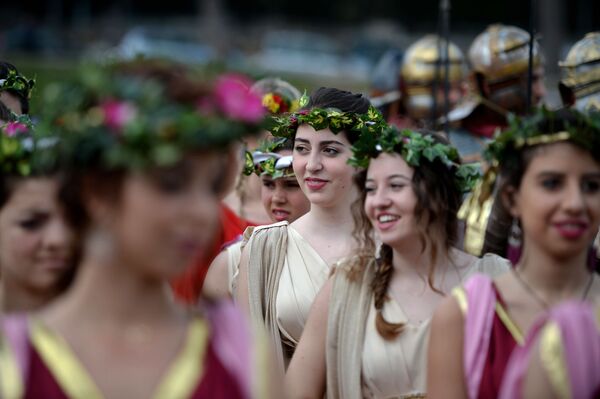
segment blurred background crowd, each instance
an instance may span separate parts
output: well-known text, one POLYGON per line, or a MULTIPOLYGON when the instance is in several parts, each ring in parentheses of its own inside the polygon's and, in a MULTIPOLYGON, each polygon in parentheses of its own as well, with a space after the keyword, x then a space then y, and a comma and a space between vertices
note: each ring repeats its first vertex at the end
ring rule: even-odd
MULTIPOLYGON (((366 92, 396 72, 377 66, 385 53, 392 54, 400 60, 409 45, 426 34, 438 31, 439 0, 408 1, 378 0, 277 2, 262 0, 245 1, 233 0, 172 0, 168 2, 150 2, 135 0, 27 0, 3 2, 0 18, 0 52, 2 59, 11 61, 27 76, 36 76, 39 91, 49 81, 67 76, 80 59, 132 58, 141 53, 153 56, 164 56, 203 67, 219 70, 238 70, 259 78, 269 75, 277 75, 308 91, 323 84, 366 92)), ((556 85, 560 77, 558 61, 564 60, 569 48, 587 32, 600 28, 600 3, 594 0, 545 0, 535 2, 534 18, 530 20, 530 3, 517 0, 486 2, 471 0, 453 0, 450 11, 450 39, 466 52, 474 38, 490 24, 498 22, 527 29, 534 22, 546 61, 547 102, 551 107, 561 105, 556 85)), ((37 101, 33 95, 33 110, 37 101)))

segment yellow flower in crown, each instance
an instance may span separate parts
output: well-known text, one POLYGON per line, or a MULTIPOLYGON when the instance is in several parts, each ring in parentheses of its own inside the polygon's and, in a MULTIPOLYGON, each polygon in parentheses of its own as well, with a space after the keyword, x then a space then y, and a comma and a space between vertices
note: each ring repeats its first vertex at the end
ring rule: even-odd
POLYGON ((263 96, 262 103, 262 104, 269 112, 273 113, 277 113, 279 110, 280 106, 280 102, 277 102, 273 93, 267 93, 267 94, 263 96))

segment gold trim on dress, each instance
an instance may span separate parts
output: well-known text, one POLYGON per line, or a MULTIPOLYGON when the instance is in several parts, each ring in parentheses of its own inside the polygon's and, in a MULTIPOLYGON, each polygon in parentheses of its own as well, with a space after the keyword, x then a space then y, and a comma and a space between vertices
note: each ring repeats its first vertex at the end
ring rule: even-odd
POLYGON ((460 309, 464 316, 467 312, 468 308, 468 303, 466 293, 463 287, 455 287, 452 291, 452 296, 454 296, 458 303, 460 309))
POLYGON ((153 396, 156 399, 168 398, 176 399, 180 398, 183 399, 191 397, 204 373, 204 360, 208 344, 209 330, 207 323, 200 319, 194 319, 189 328, 185 344, 183 348, 153 396))
POLYGON ((519 346, 524 345, 525 340, 523 334, 517 325, 513 322, 508 313, 500 303, 501 302, 496 302, 495 309, 498 316, 504 325, 510 333, 519 346))
MULTIPOLYGON (((103 395, 87 371, 76 357, 66 341, 42 325, 40 321, 32 319, 31 324, 31 342, 65 394, 71 398, 104 399, 103 395)), ((201 319, 194 319, 189 325, 185 345, 162 381, 153 397, 158 399, 163 398, 188 398, 196 387, 203 373, 203 361, 208 341, 208 327, 205 321, 201 319)))
POLYGON ((13 351, 9 343, 3 336, 0 342, 0 397, 6 399, 13 399, 22 398, 24 392, 23 377, 13 351))
POLYGON ((562 399, 571 399, 571 391, 566 366, 560 328, 555 322, 549 322, 543 329, 541 333, 540 344, 540 354, 541 364, 548 376, 550 383, 558 397, 562 399))

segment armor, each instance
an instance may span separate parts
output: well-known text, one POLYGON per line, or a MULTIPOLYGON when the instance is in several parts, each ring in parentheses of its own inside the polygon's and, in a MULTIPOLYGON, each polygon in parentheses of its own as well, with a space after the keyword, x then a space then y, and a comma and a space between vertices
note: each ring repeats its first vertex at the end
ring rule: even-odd
MULTIPOLYGON (((492 107, 495 105, 504 110, 520 113, 526 111, 527 85, 524 77, 527 73, 529 64, 529 52, 530 34, 521 28, 499 24, 489 25, 486 30, 476 37, 469 50, 468 55, 475 80, 480 96, 489 100, 488 105, 492 107), (487 92, 483 91, 483 82, 487 88, 487 92)), ((538 43, 534 40, 533 51, 533 68, 543 65, 543 60, 538 43)))
MULTIPOLYGON (((480 73, 492 84, 508 80, 527 72, 529 61, 529 46, 530 36, 528 32, 517 27, 495 24, 489 26, 486 30, 476 37, 469 50, 468 56, 473 72, 480 73)), ((534 40, 533 57, 534 67, 542 64, 541 55, 538 42, 534 40)))
MULTIPOLYGON (((443 40, 436 35, 427 35, 411 45, 406 51, 400 71, 401 84, 404 106, 408 115, 414 119, 431 117, 434 100, 433 86, 437 81, 441 89, 444 76, 444 67, 445 61, 440 53, 440 46, 443 40)), ((449 41, 448 50, 448 76, 450 84, 463 81, 466 76, 466 63, 464 55, 458 46, 449 41)))
POLYGON ((580 111, 585 112, 592 110, 600 111, 600 32, 593 32, 587 34, 584 38, 575 43, 568 53, 564 61, 559 62, 562 72, 562 79, 559 84, 559 88, 563 102, 567 106, 573 106, 580 111))

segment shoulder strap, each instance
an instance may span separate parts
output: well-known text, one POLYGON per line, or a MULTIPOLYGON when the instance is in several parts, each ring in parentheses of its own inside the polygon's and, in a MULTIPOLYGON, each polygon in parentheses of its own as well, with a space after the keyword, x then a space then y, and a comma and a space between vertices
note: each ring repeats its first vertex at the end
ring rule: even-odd
POLYGON ((495 310, 496 298, 492 280, 488 277, 480 274, 476 274, 469 279, 465 284, 464 288, 466 296, 466 309, 465 318, 464 339, 463 343, 464 347, 464 370, 469 398, 476 398, 478 394, 480 384, 484 368, 484 364, 488 351, 495 310))
POLYGON ((25 315, 13 315, 2 317, 0 329, 1 327, 3 337, 0 348, 0 370, 1 396, 6 397, 18 397, 22 396, 29 369, 29 333, 28 320, 25 315))

